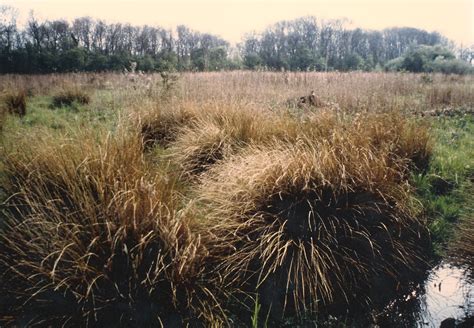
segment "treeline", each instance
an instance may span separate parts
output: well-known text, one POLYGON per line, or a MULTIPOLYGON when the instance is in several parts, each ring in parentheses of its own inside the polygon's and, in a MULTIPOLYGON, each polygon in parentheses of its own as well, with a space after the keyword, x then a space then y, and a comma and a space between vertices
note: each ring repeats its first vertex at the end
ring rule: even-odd
POLYGON ((145 71, 182 70, 217 70, 234 68, 228 57, 229 43, 221 38, 210 34, 196 32, 182 25, 177 27, 175 33, 160 27, 144 26, 133 26, 129 24, 108 24, 101 20, 95 20, 88 17, 77 18, 72 23, 62 20, 40 22, 31 16, 24 29, 18 29, 14 15, 8 15, 4 9, 3 19, 0 20, 0 73, 40 73, 82 71, 122 70, 129 67, 132 61, 138 62, 138 69, 145 71))
MULTIPOLYGON (((433 46, 437 45, 447 48, 452 48, 450 41, 436 32, 429 32, 414 28, 390 28, 379 31, 346 28, 344 20, 319 20, 314 17, 305 17, 294 20, 279 22, 269 27, 262 34, 247 35, 241 47, 244 65, 250 68, 267 67, 273 69, 304 70, 365 70, 384 69, 389 61, 404 56, 409 50, 414 51, 423 46, 433 46)), ((472 49, 468 51, 463 49, 459 52, 463 60, 472 60, 472 49)), ((444 51, 451 53, 450 58, 455 56, 448 50, 444 51)))
MULTIPOLYGON (((393 28, 380 31, 352 30, 345 27, 344 20, 318 20, 312 17, 280 22, 269 27, 262 34, 247 34, 236 49, 230 47, 229 42, 215 35, 194 31, 183 25, 178 26, 174 31, 152 26, 135 26, 128 24, 112 24, 86 17, 78 18, 71 22, 57 20, 40 22, 32 15, 24 28, 18 28, 13 8, 1 7, 0 12, 0 73, 41 73, 83 71, 119 71, 130 68, 130 62, 136 62, 138 71, 207 71, 229 69, 302 70, 370 70, 396 67, 386 64, 421 45, 433 46, 438 45, 449 46, 449 41, 438 33, 412 28, 393 28)), ((463 51, 461 55, 462 59, 471 60, 473 52, 463 51)))

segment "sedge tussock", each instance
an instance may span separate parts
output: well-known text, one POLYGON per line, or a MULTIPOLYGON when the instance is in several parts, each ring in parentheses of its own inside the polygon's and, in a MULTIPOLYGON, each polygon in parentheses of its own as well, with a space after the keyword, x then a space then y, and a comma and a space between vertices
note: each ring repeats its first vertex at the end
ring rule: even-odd
POLYGON ((8 113, 22 117, 26 115, 27 95, 24 90, 15 91, 11 90, 7 90, 7 91, 0 95, 0 112, 8 113))
POLYGON ((17 142, 22 145, 21 150, 7 150, 3 164, 7 173, 7 186, 10 197, 6 203, 7 218, 0 239, 0 290, 1 300, 0 323, 14 325, 27 321, 29 326, 140 326, 155 327, 188 324, 195 326, 209 322, 222 322, 218 303, 207 283, 201 279, 206 250, 199 237, 192 232, 192 214, 176 207, 177 197, 172 181, 165 176, 146 167, 139 135, 122 134, 122 136, 101 136, 99 143, 94 136, 77 139, 40 137, 33 143, 27 140, 17 142))
POLYGON ((450 255, 454 258, 456 262, 461 264, 466 265, 470 268, 473 268, 474 264, 474 221, 472 217, 464 216, 458 226, 457 231, 457 236, 450 246, 450 255))
POLYGON ((211 110, 202 112, 199 118, 179 129, 177 139, 170 144, 170 156, 181 168, 184 175, 188 177, 195 176, 205 171, 215 163, 250 144, 268 142, 276 138, 288 138, 285 136, 291 134, 290 127, 292 123, 296 126, 296 121, 287 119, 285 124, 284 119, 269 112, 265 112, 250 108, 221 107, 221 111, 211 110))
POLYGON ((387 147, 394 157, 405 159, 409 162, 410 168, 420 171, 426 170, 433 151, 433 141, 430 135, 429 126, 426 121, 408 120, 401 115, 396 113, 386 113, 382 114, 360 115, 352 123, 355 130, 354 136, 364 138, 374 150, 387 147))
POLYGON ((198 117, 177 129, 176 140, 169 144, 171 158, 181 167, 185 176, 194 176, 205 171, 216 162, 252 144, 270 144, 277 140, 294 143, 305 139, 309 144, 323 140, 336 144, 341 142, 345 139, 375 151, 391 152, 394 163, 402 159, 410 163, 409 167, 421 170, 426 169, 432 152, 432 141, 429 134, 428 126, 422 122, 414 122, 392 113, 374 113, 360 114, 355 116, 343 114, 329 110, 320 110, 316 112, 311 112, 299 117, 252 108, 226 107, 222 106, 219 111, 203 109, 198 117))
POLYGON ((162 147, 167 147, 170 143, 176 139, 179 129, 187 124, 189 124, 196 118, 197 114, 196 110, 191 107, 184 106, 176 109, 170 108, 154 108, 147 110, 149 111, 135 113, 132 117, 132 121, 137 122, 140 133, 146 148, 149 148, 155 145, 158 145, 162 147))
POLYGON ((57 93, 52 97, 52 106, 54 107, 71 106, 75 102, 82 105, 86 105, 90 103, 91 99, 88 93, 84 91, 78 86, 67 86, 69 87, 64 87, 57 93))
POLYGON ((295 143, 277 142, 272 146, 252 146, 220 163, 203 176, 196 192, 203 208, 204 226, 214 244, 210 249, 218 269, 229 287, 259 293, 262 303, 277 313, 284 313, 285 309, 299 314, 334 302, 349 301, 353 293, 370 287, 374 276, 396 277, 422 259, 418 244, 425 232, 422 222, 416 219, 415 210, 411 205, 409 188, 400 182, 400 169, 388 164, 390 153, 377 153, 346 140, 336 143, 325 140, 295 143))

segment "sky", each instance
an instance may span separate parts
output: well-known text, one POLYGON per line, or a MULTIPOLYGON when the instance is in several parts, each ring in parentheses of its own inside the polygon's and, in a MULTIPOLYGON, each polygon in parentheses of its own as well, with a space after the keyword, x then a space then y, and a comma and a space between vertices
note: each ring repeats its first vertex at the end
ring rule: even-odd
POLYGON ((122 22, 137 25, 156 25, 167 28, 173 28, 180 24, 186 25, 193 29, 218 35, 234 44, 240 41, 245 33, 254 31, 259 32, 269 25, 281 20, 288 20, 304 16, 314 16, 325 19, 347 18, 351 23, 350 27, 359 27, 367 29, 382 29, 387 27, 404 26, 420 28, 430 31, 437 31, 460 45, 468 46, 474 44, 474 0, 252 0, 118 0, 0 0, 0 4, 9 5, 18 9, 20 22, 25 22, 32 10, 38 19, 65 19, 70 21, 77 17, 88 16, 105 20, 110 23, 122 22))

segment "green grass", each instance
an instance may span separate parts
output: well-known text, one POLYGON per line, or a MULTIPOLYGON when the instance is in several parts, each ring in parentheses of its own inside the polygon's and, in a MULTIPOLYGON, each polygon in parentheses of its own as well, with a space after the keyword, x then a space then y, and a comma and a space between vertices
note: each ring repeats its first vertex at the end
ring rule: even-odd
POLYGON ((425 213, 429 221, 429 226, 431 233, 434 250, 436 255, 443 255, 446 247, 453 238, 456 226, 461 216, 472 215, 472 209, 466 206, 470 189, 474 180, 474 118, 470 116, 461 116, 459 117, 440 117, 433 120, 432 133, 435 139, 435 149, 428 170, 424 173, 413 177, 421 201, 425 209, 425 213))
POLYGON ((52 97, 49 95, 39 95, 28 98, 26 114, 23 118, 10 115, 5 125, 5 129, 9 129, 13 131, 23 128, 27 129, 40 127, 65 132, 86 126, 94 128, 105 127, 111 130, 115 129, 117 120, 121 112, 120 108, 114 105, 113 97, 109 94, 102 93, 93 98, 91 104, 81 104, 78 102, 74 102, 70 105, 65 105, 58 107, 52 106, 52 97))

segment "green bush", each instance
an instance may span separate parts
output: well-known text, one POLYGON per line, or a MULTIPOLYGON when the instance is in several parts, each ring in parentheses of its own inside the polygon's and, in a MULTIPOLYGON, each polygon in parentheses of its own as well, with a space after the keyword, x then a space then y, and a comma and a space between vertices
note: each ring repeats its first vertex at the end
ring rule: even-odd
POLYGON ((473 71, 469 64, 462 60, 455 58, 453 53, 447 49, 437 46, 423 46, 414 47, 402 56, 394 59, 386 63, 385 68, 388 71, 398 71, 421 72, 437 72, 447 74, 465 74, 472 73, 473 71))
POLYGON ((388 71, 401 71, 403 68, 403 61, 404 61, 403 57, 398 57, 389 61, 385 64, 385 70, 388 71))
POLYGON ((466 62, 462 60, 458 59, 445 59, 438 57, 432 62, 427 65, 429 71, 442 73, 447 74, 459 74, 463 75, 466 74, 473 73, 474 71, 470 65, 466 62))

